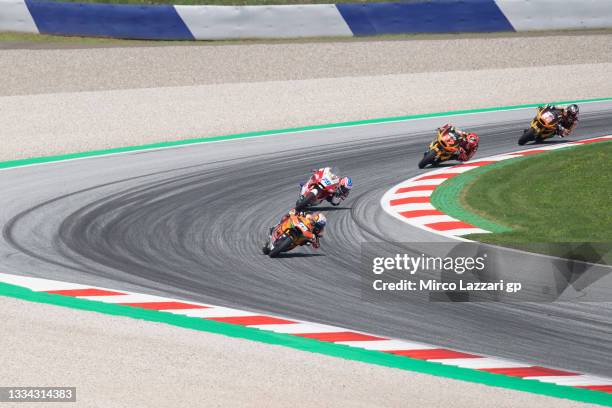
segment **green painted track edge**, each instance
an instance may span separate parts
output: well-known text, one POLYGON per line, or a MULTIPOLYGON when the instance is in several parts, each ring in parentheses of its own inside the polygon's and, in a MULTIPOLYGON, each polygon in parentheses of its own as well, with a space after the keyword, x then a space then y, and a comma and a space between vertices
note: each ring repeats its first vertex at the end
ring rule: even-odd
POLYGON ((269 344, 282 346, 344 359, 465 381, 577 401, 597 404, 605 406, 612 406, 612 395, 603 392, 557 385, 496 374, 409 358, 381 352, 362 349, 310 339, 219 322, 114 304, 105 303, 76 298, 33 291, 29 289, 0 282, 0 295, 24 300, 110 315, 127 317, 171 325, 187 329, 207 332, 269 344))
POLYGON ((460 110, 423 114, 371 119, 318 125, 272 130, 251 132, 227 135, 180 140, 148 144, 72 153, 59 155, 36 157, 0 162, 0 169, 10 168, 69 160, 147 150, 168 148, 196 144, 230 140, 256 137, 308 131, 383 123, 429 118, 490 112, 506 110, 512 110, 537 107, 549 103, 553 104, 586 103, 612 101, 612 97, 600 98, 565 101, 553 101, 520 105, 516 105, 465 110, 460 110))

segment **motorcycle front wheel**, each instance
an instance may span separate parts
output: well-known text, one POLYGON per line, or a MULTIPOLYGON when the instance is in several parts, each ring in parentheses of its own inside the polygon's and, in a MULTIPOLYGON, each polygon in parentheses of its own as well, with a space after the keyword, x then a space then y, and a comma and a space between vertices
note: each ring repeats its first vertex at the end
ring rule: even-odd
POLYGON ((270 253, 269 243, 268 245, 267 241, 262 247, 262 253, 265 255, 269 255, 270 253))
POLYGON ((527 142, 536 140, 535 132, 533 128, 529 128, 531 129, 526 130, 520 138, 518 142, 518 145, 522 146, 526 144, 527 142))
POLYGON ((269 253, 269 257, 272 258, 277 257, 280 253, 284 252, 291 246, 292 242, 292 241, 291 237, 287 236, 283 236, 274 243, 274 247, 269 253))
POLYGON ((418 165, 419 169, 424 169, 427 165, 431 164, 433 165, 436 161, 437 155, 435 151, 433 150, 429 150, 424 156, 421 160, 418 165))

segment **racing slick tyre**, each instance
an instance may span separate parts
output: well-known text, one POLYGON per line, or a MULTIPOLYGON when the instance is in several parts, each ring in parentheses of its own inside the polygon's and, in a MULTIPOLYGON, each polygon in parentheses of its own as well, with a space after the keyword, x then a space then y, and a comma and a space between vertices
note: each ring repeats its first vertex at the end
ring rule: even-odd
POLYGON ((272 258, 276 257, 281 253, 285 251, 290 247, 292 243, 292 239, 288 236, 284 236, 275 242, 274 248, 269 252, 269 256, 272 258))
POLYGON ((262 253, 265 255, 269 255, 271 251, 270 250, 269 245, 267 242, 262 248, 262 253))
POLYGON ((536 140, 535 133, 533 129, 534 128, 531 128, 525 131, 524 131, 523 135, 519 138, 518 145, 522 146, 526 144, 527 142, 536 140))
POLYGON ((303 211, 308 207, 315 201, 316 197, 315 193, 310 192, 305 196, 302 197, 296 201, 296 203, 295 208, 297 212, 303 211))
POLYGON ((421 169, 425 168, 428 164, 432 164, 433 165, 436 161, 436 152, 433 150, 429 150, 424 156, 421 160, 418 165, 419 169, 421 169))

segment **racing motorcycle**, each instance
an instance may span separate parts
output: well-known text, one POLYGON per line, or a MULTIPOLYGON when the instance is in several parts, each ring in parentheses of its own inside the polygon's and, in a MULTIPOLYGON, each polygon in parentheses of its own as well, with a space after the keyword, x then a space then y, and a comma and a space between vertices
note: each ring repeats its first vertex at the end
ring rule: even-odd
POLYGON ((335 192, 338 184, 340 180, 331 170, 329 167, 323 169, 313 170, 313 174, 307 182, 301 186, 300 195, 295 206, 296 211, 303 211, 309 207, 320 204, 324 200, 331 198, 335 192))
POLYGON ((546 139, 552 138, 556 135, 561 116, 557 110, 550 107, 541 107, 537 109, 536 117, 530 122, 530 128, 525 130, 520 138, 519 137, 518 145, 524 145, 528 142, 533 141, 537 143, 541 142, 546 139))
POLYGON ((307 241, 313 238, 313 233, 296 214, 290 213, 288 217, 271 230, 270 236, 262 249, 262 252, 272 258, 277 256, 281 253, 290 251, 296 247, 302 245, 307 241))
POLYGON ((459 148, 460 135, 449 126, 445 126, 438 129, 437 137, 432 142, 429 146, 429 150, 425 154, 417 166, 421 169, 425 168, 428 164, 434 166, 442 162, 452 159, 459 148))

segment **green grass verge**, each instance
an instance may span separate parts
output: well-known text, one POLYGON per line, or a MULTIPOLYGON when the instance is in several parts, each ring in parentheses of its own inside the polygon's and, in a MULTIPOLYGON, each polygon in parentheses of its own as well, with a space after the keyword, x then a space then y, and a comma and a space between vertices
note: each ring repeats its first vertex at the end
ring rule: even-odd
POLYGON ((433 40, 494 38, 537 37, 584 35, 599 35, 612 33, 612 29, 595 29, 591 30, 565 30, 533 32, 454 33, 421 33, 389 34, 372 36, 346 37, 318 37, 270 39, 204 40, 135 40, 97 37, 66 36, 28 33, 6 32, 0 32, 0 48, 22 48, 28 44, 53 44, 69 46, 81 45, 88 46, 104 45, 115 46, 133 46, 196 45, 212 45, 290 43, 335 42, 353 42, 415 40, 433 40))
MULTIPOLYGON (((3 43, 8 44, 41 44, 76 45, 92 46, 101 45, 126 46, 159 46, 170 45, 175 46, 180 45, 185 46, 212 45, 253 44, 270 44, 332 42, 359 42, 405 40, 435 40, 481 38, 497 38, 550 35, 550 33, 534 33, 530 35, 512 32, 484 33, 421 33, 389 34, 372 36, 348 37, 325 37, 246 39, 210 40, 136 40, 101 37, 87 37, 9 32, 0 32, 0 49, 3 43)), ((576 35, 582 35, 586 32, 575 32, 576 35)))
MULTIPOLYGON (((151 41, 139 40, 127 40, 107 38, 86 37, 70 36, 62 36, 41 34, 29 33, 5 32, 0 32, 0 43, 65 43, 74 44, 74 43, 87 45, 104 44, 147 45, 151 44, 151 41)), ((170 44, 175 44, 176 42, 167 41, 170 44)), ((165 43, 166 41, 160 41, 159 43, 165 43)))
POLYGON ((435 189, 430 199, 432 205, 436 208, 450 216, 491 232, 503 232, 510 231, 509 227, 497 223, 477 213, 473 209, 469 209, 464 206, 459 198, 467 185, 471 184, 475 180, 482 174, 498 167, 504 166, 508 163, 504 161, 476 168, 444 181, 439 187, 435 189))
POLYGON ((612 395, 601 392, 569 387, 495 374, 419 360, 376 351, 361 349, 294 336, 208 320, 125 306, 32 291, 28 289, 0 282, 0 295, 41 303, 118 316, 122 316, 171 325, 188 329, 208 332, 270 344, 283 346, 305 351, 366 363, 488 385, 578 401, 608 406, 612 406, 612 395))
MULTIPOLYGON (((541 245, 553 243, 602 243, 601 248, 612 242, 612 151, 612 142, 600 142, 502 162, 473 171, 474 173, 464 182, 459 201, 459 207, 472 214, 500 226, 501 229, 489 228, 494 234, 472 234, 467 238, 499 245, 533 249, 541 245)), ((593 258, 601 255, 600 251, 590 254, 576 254, 581 257, 588 255, 588 260, 595 262, 602 260, 593 258)), ((612 254, 608 253, 603 259, 609 264, 612 259, 612 254)))

